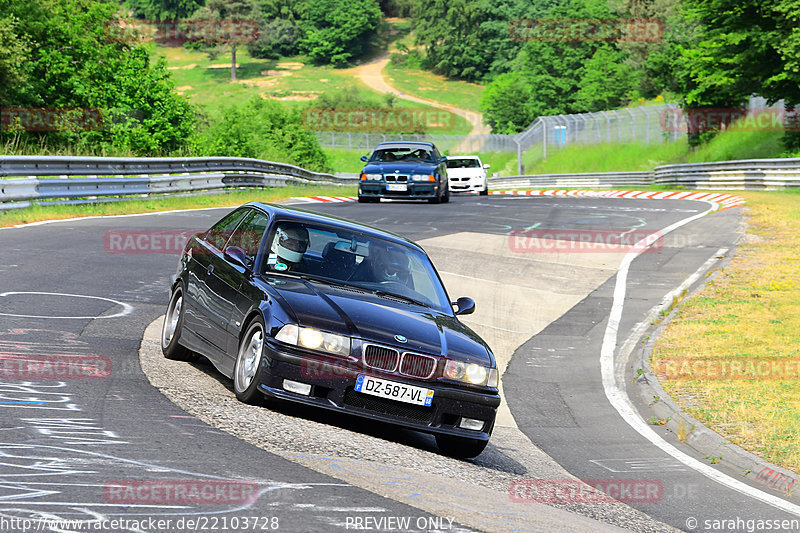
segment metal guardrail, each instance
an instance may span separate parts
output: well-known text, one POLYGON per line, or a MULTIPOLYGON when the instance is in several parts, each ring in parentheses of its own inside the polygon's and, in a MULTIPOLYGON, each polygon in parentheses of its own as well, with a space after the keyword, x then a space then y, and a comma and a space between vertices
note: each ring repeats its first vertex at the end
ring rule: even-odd
MULTIPOLYGON (((24 207, 37 200, 61 203, 84 203, 103 202, 165 194, 183 194, 246 187, 278 187, 293 183, 310 183, 340 185, 357 183, 358 175, 336 175, 317 173, 292 165, 245 158, 132 158, 0 156, 0 209, 24 207)), ((590 188, 645 187, 653 185, 676 186, 688 189, 772 189, 800 187, 800 158, 786 158, 657 166, 652 172, 616 172, 514 176, 488 179, 490 188, 590 188)))
POLYGON ((0 199, 0 209, 24 207, 37 200, 60 200, 72 203, 89 203, 99 201, 112 201, 156 194, 187 193, 242 187, 278 187, 293 183, 309 183, 339 185, 356 183, 357 177, 317 173, 292 165, 254 159, 222 157, 206 158, 117 158, 50 156, 0 156, 0 179, 0 199))
POLYGON ((653 183, 658 185, 681 186, 685 188, 717 190, 734 189, 759 189, 763 190, 800 187, 800 158, 787 158, 785 159, 764 159, 670 165, 657 167, 653 172, 653 183))
POLYGON ((547 187, 570 188, 595 188, 618 187, 649 187, 653 182, 651 172, 639 172, 591 173, 565 174, 554 174, 489 178, 489 188, 518 188, 531 187, 538 188, 547 187))

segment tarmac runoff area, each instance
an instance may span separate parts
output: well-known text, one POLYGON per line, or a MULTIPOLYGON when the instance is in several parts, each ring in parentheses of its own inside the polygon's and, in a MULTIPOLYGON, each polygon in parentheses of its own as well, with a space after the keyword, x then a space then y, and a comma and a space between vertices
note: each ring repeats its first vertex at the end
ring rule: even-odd
MULTIPOLYGON (((643 532, 678 531, 620 502, 546 504, 513 497, 517 480, 573 480, 577 486, 585 487, 518 430, 505 401, 501 406, 492 440, 483 454, 471 461, 461 461, 439 455, 431 436, 384 426, 300 406, 281 404, 268 407, 250 406, 236 401, 229 382, 209 362, 183 363, 164 359, 159 346, 161 317, 148 326, 141 345, 140 364, 150 382, 179 407, 207 423, 260 448, 346 482, 475 529, 492 532, 519 531, 618 531, 622 529, 643 532)), ((510 251, 506 236, 464 232, 419 240, 433 260, 451 294, 468 294, 491 305, 480 306, 463 320, 493 347, 500 371, 504 370, 516 348, 561 316, 615 274, 624 253, 600 249, 595 253, 557 254, 521 254, 510 251)))

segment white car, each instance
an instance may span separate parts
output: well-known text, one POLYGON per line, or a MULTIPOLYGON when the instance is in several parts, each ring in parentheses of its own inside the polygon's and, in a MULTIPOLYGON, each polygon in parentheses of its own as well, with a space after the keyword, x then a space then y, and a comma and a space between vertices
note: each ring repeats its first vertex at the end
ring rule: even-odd
POLYGON ((482 195, 488 195, 487 170, 491 166, 488 164, 483 164, 478 156, 447 156, 446 164, 449 181, 449 188, 451 192, 478 192, 482 195))

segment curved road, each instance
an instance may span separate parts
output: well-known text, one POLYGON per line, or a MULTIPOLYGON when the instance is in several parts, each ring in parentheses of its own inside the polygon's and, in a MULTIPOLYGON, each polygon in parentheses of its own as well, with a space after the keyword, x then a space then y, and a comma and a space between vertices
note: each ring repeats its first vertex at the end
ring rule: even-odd
MULTIPOLYGON (((799 518, 720 484, 678 462, 634 431, 607 401, 600 376, 600 353, 620 256, 594 248, 565 255, 532 246, 531 230, 568 230, 604 235, 658 230, 707 208, 698 202, 468 196, 442 206, 397 203, 366 206, 349 203, 311 205, 307 207, 384 227, 421 242, 429 250, 452 295, 474 294, 483 313, 470 317, 470 325, 487 338, 507 367, 503 380, 508 410, 487 451, 474 462, 456 462, 438 455, 431 441, 409 432, 320 417, 318 413, 281 408, 269 422, 286 426, 253 425, 271 410, 251 407, 246 413, 225 391, 225 380, 199 365, 209 380, 193 391, 184 382, 198 364, 160 374, 158 387, 198 416, 179 409, 148 383, 137 361, 143 332, 164 311, 168 281, 175 268, 176 254, 162 253, 176 230, 201 230, 211 225, 225 209, 61 222, 0 230, 4 252, 0 270, 0 344, 3 360, 0 405, 4 413, 0 441, 0 531, 23 531, 22 518, 128 519, 105 530, 155 531, 202 529, 199 520, 216 529, 245 529, 244 517, 288 531, 372 530, 397 531, 611 530, 593 519, 638 531, 705 530, 747 531, 746 520, 799 518), (572 474, 584 479, 662 487, 648 498, 634 498, 633 509, 615 502, 548 506, 512 499, 505 490, 519 479, 565 479, 572 474), (505 507, 493 516, 481 510, 487 490, 505 507), (217 491, 203 501, 186 496, 199 487, 217 491), (39 363, 34 374, 21 371, 20 359, 39 363), (59 373, 56 362, 73 361, 71 376, 59 373), (230 435, 263 437, 248 444, 230 435), (522 231, 522 241, 508 241, 513 230, 522 231), (402 467, 419 475, 397 476, 402 467), (158 527, 151 520, 172 520, 158 527)), ((702 218, 677 231, 662 247, 633 261, 620 331, 630 331, 662 297, 717 254, 736 243, 739 208, 702 218)), ((698 455, 675 440, 671 444, 690 456, 698 455)), ((724 463, 715 469, 743 480, 742 473, 726 471, 724 463)))

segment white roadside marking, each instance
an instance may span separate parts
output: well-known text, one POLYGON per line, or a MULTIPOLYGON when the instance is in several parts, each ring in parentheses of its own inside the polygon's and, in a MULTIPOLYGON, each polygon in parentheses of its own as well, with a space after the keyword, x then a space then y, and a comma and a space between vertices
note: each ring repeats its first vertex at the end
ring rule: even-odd
MULTIPOLYGON (((625 256, 618 272, 614 290, 612 307, 603 340, 600 357, 602 381, 607 398, 626 423, 655 446, 687 466, 716 482, 747 496, 794 515, 800 516, 800 506, 754 488, 699 461, 679 450, 664 440, 641 418, 622 387, 618 383, 615 368, 614 355, 625 299, 628 273, 631 263, 653 242, 650 236, 636 243, 633 250, 625 256)), ((679 221, 660 231, 662 237, 681 227, 714 211, 716 207, 710 201, 711 207, 706 211, 679 221)))
POLYGON ((23 318, 62 319, 102 319, 117 318, 129 315, 135 308, 129 304, 108 298, 95 296, 61 293, 46 292, 24 291, 10 291, 8 292, 0 293, 0 297, 5 297, 11 295, 41 295, 69 297, 99 300, 109 302, 122 307, 120 311, 111 315, 103 316, 56 316, 36 315, 16 314, 0 312, 0 315, 5 316, 23 318))

